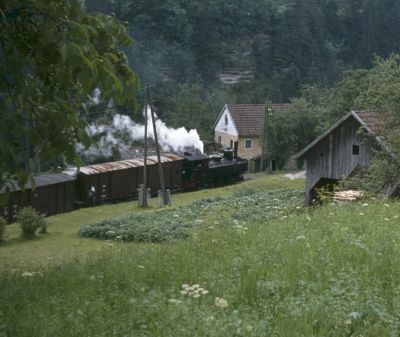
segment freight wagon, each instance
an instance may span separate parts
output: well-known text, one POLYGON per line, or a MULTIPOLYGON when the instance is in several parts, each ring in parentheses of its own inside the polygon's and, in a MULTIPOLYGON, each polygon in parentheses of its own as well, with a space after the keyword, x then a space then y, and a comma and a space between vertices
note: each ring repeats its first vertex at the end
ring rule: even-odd
MULTIPOLYGON (((34 187, 28 183, 23 190, 16 184, 9 184, 0 190, 0 195, 9 192, 10 196, 6 205, 0 208, 0 214, 9 222, 15 221, 18 210, 23 207, 31 206, 47 216, 70 211, 77 207, 92 205, 99 202, 111 201, 138 197, 138 189, 143 182, 144 158, 139 158, 131 159, 113 162, 84 166, 78 171, 41 175, 34 178, 34 187)), ((247 169, 247 160, 233 156, 232 151, 227 150, 223 157, 211 158, 206 155, 189 153, 179 154, 162 154, 161 158, 166 188, 172 190, 190 189, 214 186, 223 183, 229 183, 241 179, 243 174, 247 169)), ((161 187, 159 175, 157 157, 150 155, 147 159, 147 187, 151 189, 151 193, 154 197, 161 187)))
POLYGON ((50 215, 72 211, 73 205, 75 178, 63 173, 56 173, 54 174, 49 174, 33 177, 34 184, 29 183, 22 189, 16 184, 9 183, 0 190, 0 194, 10 193, 8 201, 4 206, 0 208, 0 216, 4 217, 8 223, 15 221, 18 210, 27 206, 31 206, 39 212, 43 214, 50 215))

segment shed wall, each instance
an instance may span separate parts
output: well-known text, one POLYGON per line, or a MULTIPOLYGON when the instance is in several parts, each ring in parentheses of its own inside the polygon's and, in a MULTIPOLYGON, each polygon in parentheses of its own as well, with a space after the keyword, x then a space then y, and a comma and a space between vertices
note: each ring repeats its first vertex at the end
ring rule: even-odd
POLYGON ((360 134, 360 124, 354 118, 350 118, 339 126, 312 148, 305 156, 307 173, 306 184, 306 203, 310 202, 309 198, 310 192, 317 182, 322 178, 334 179, 338 180, 348 176, 353 172, 356 167, 367 167, 371 164, 372 154, 370 145, 364 142, 362 134, 360 134), (359 146, 359 154, 353 154, 353 145, 359 146))

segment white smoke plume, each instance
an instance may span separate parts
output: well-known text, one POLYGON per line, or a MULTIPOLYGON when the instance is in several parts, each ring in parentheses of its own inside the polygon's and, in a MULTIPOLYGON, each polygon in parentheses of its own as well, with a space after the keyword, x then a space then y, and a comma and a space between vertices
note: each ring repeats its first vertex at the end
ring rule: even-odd
MULTIPOLYGON (((86 149, 79 143, 77 149, 80 154, 87 158, 93 159, 101 157, 111 157, 113 152, 113 148, 117 148, 120 150, 130 149, 132 141, 144 139, 144 126, 133 121, 129 116, 117 114, 113 117, 113 123, 110 125, 100 125, 92 124, 87 127, 86 131, 91 136, 96 136, 101 135, 100 140, 95 144, 86 149), (129 136, 128 144, 120 138, 116 137, 116 134, 122 131, 129 136)), ((188 131, 183 127, 176 129, 168 127, 165 123, 156 116, 156 125, 159 143, 164 151, 182 152, 187 148, 193 148, 203 153, 204 145, 195 129, 188 131)), ((148 138, 154 139, 153 128, 150 111, 148 107, 148 138)))

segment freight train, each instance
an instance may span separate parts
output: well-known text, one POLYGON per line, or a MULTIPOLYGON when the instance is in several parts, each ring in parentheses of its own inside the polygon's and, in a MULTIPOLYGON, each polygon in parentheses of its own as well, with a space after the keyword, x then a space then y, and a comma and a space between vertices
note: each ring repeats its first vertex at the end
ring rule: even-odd
MULTIPOLYGON (((19 209, 27 206, 31 206, 43 214, 50 215, 71 211, 76 208, 109 201, 128 199, 134 199, 138 197, 138 189, 143 182, 144 158, 139 158, 91 165, 81 167, 79 171, 67 171, 34 177, 34 187, 29 182, 23 190, 17 184, 9 184, 0 189, 0 194, 9 193, 8 203, 0 208, 0 216, 4 217, 8 222, 14 222, 19 209)), ((181 154, 172 153, 160 155, 163 169, 166 188, 175 191, 209 187, 229 183, 240 180, 247 169, 247 160, 234 155, 232 149, 226 149, 223 156, 209 156, 201 154, 185 152, 181 154)), ((156 195, 160 187, 157 156, 148 156, 147 161, 147 170, 148 180, 147 187, 151 189, 152 195, 156 195)))

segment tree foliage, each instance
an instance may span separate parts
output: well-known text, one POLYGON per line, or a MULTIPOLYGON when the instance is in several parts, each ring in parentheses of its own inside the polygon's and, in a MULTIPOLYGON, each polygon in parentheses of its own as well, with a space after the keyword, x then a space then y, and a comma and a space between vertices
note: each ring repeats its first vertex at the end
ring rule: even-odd
POLYGON ((400 15, 400 3, 396 0, 252 0, 216 0, 210 1, 178 0, 142 0, 138 1, 122 0, 86 0, 89 8, 109 13, 114 12, 120 19, 129 21, 130 31, 139 43, 127 51, 132 64, 141 66, 140 75, 152 84, 164 79, 166 71, 170 80, 183 84, 188 81, 214 86, 219 80, 220 74, 233 69, 250 71, 255 75, 246 91, 251 97, 253 91, 261 87, 265 96, 275 102, 284 102, 296 96, 304 85, 330 86, 340 79, 343 70, 371 66, 375 55, 386 58, 393 52, 400 52, 398 19, 400 15))
POLYGON ((112 100, 118 104, 136 104, 135 97, 138 87, 138 79, 128 65, 126 57, 119 47, 131 45, 133 41, 128 35, 126 27, 120 25, 114 17, 102 14, 87 14, 81 1, 77 0, 66 1, 56 0, 22 0, 8 1, 0 0, 0 173, 0 185, 11 179, 23 182, 28 179, 27 163, 33 159, 47 161, 63 156, 67 162, 77 161, 75 147, 77 142, 88 144, 90 140, 85 132, 85 103, 95 88, 99 88, 104 99, 112 100))

